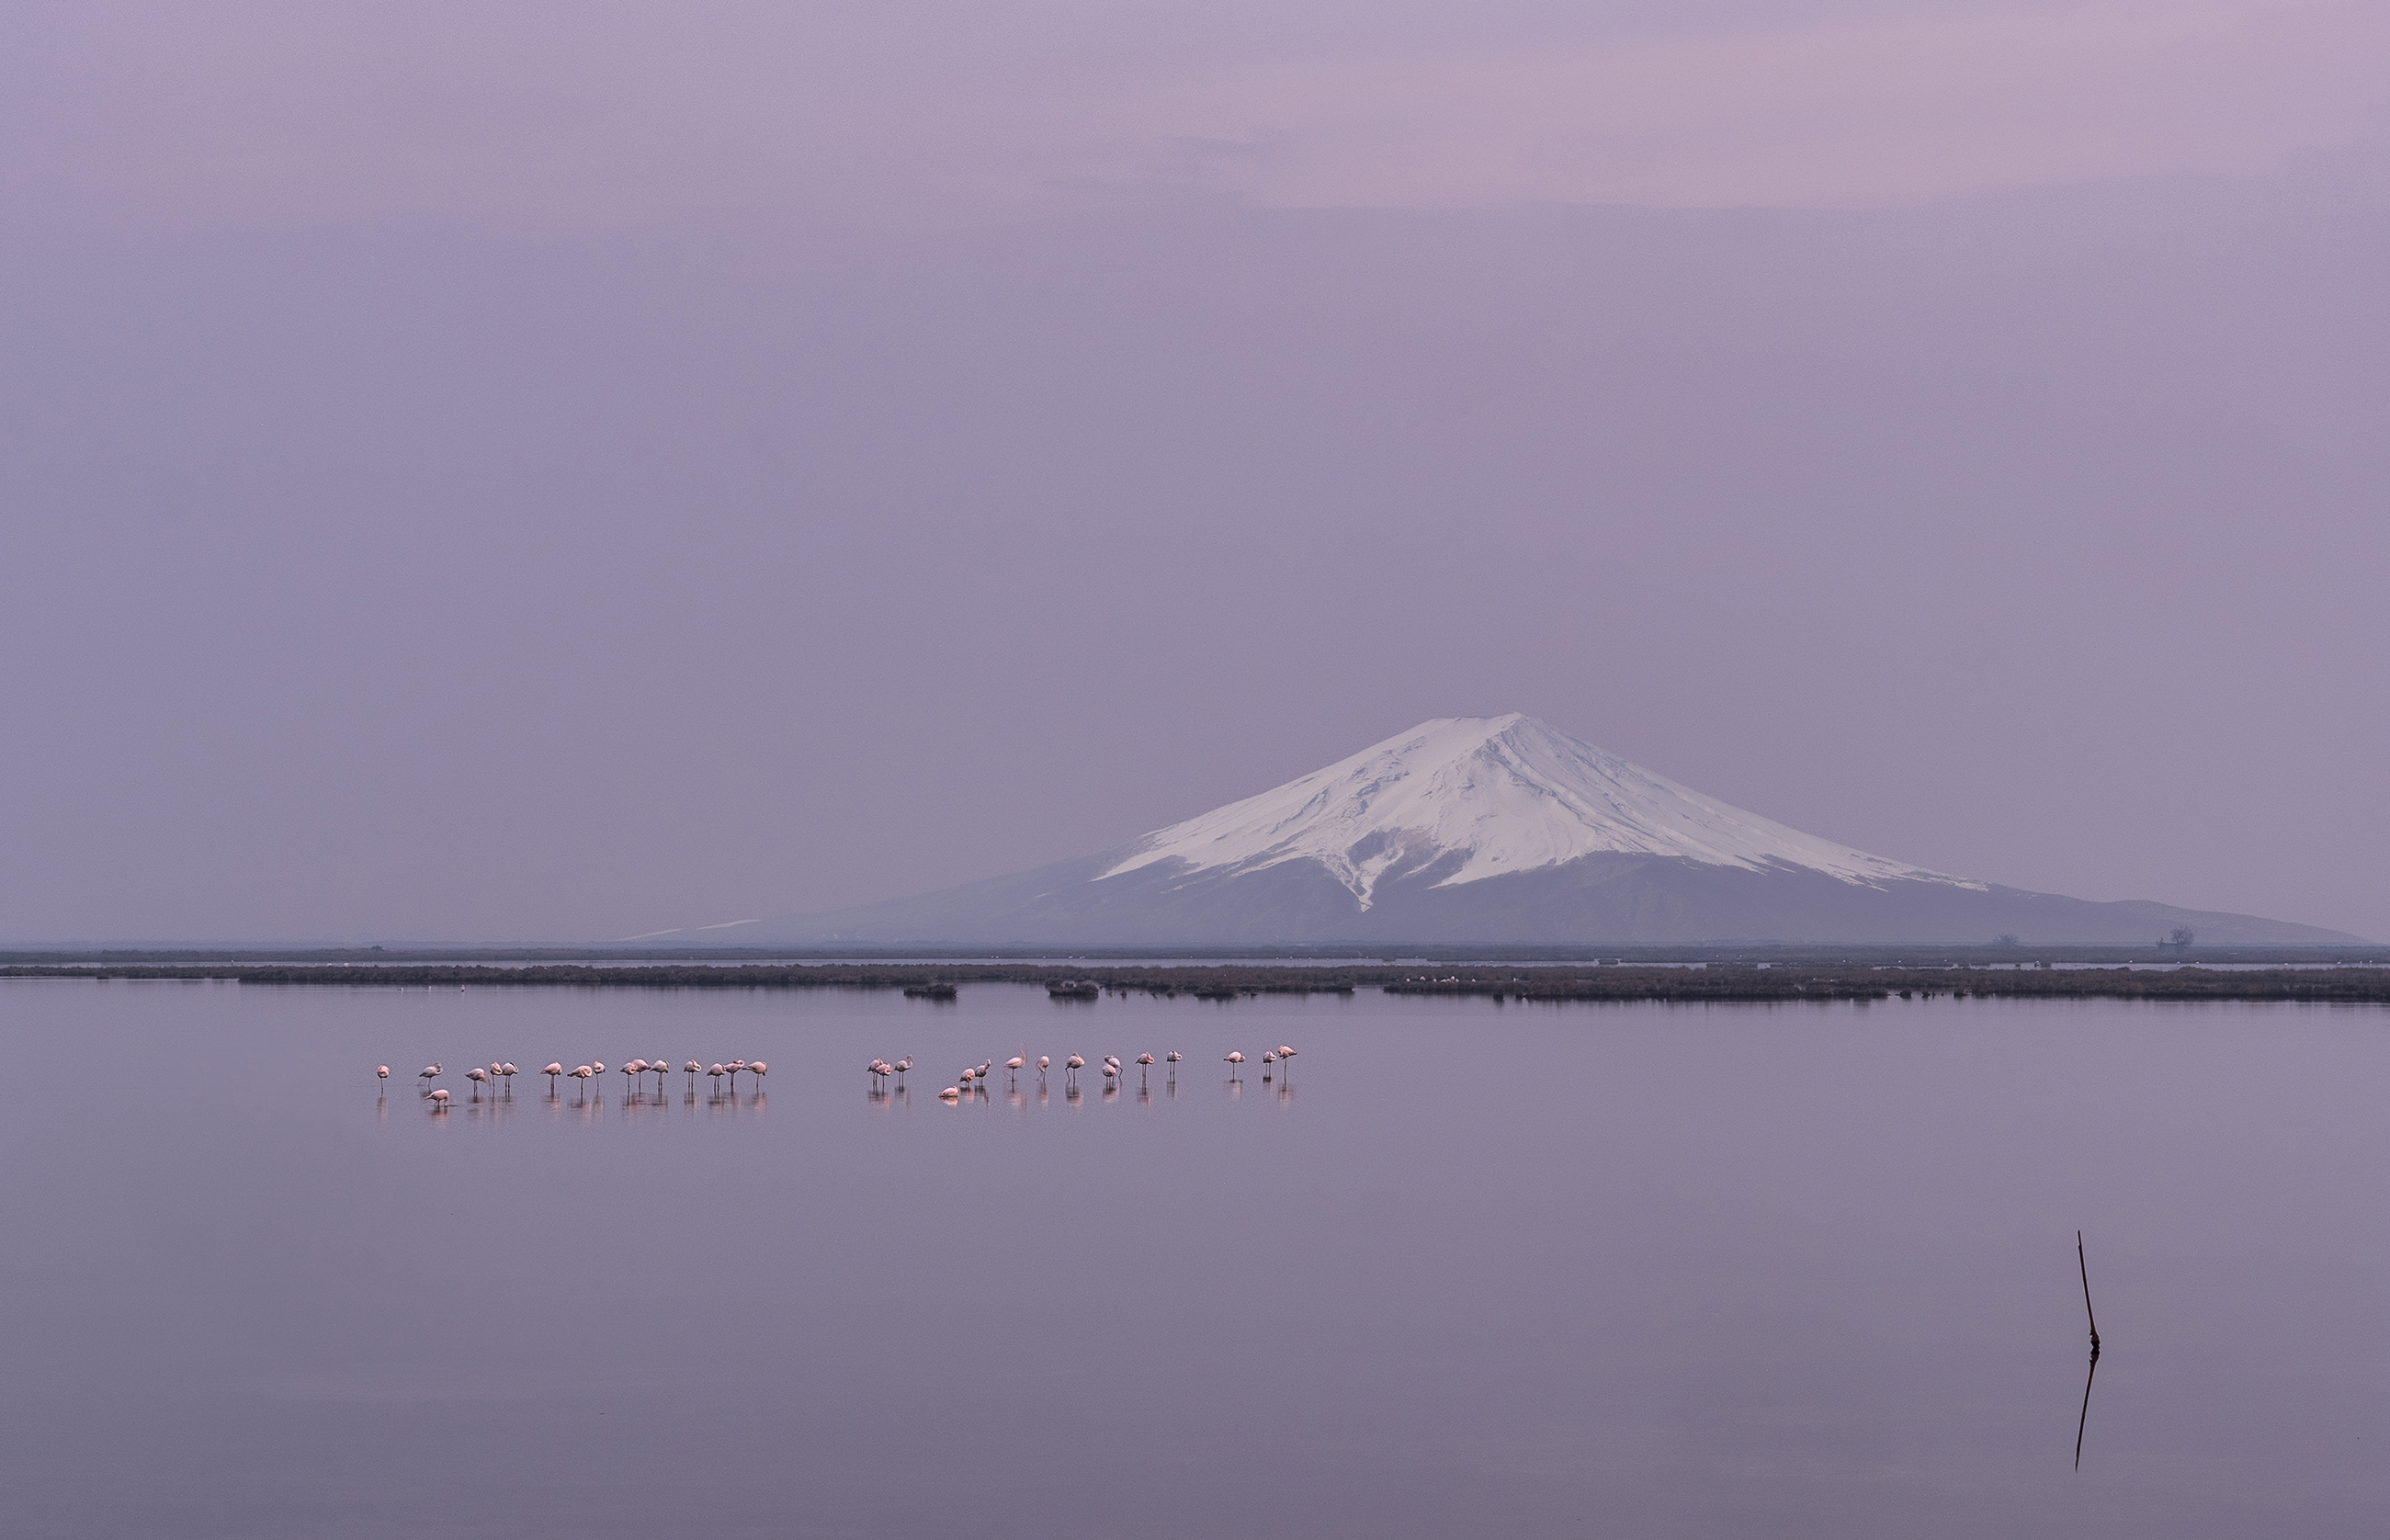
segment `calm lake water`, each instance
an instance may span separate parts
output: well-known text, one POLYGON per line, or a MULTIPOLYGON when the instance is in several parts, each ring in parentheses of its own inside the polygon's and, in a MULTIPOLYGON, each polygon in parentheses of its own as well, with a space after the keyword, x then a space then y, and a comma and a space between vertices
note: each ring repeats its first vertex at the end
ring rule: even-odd
POLYGON ((210 984, 0 982, 0 1035, 13 1081, 0 1122, 0 1483, 12 1535, 752 1534, 1058 1536, 2380 1534, 2390 1522, 2390 1011, 1959 1000, 1795 1007, 1529 1007, 1381 997, 1056 1004, 1031 988, 966 988, 957 1006, 861 994, 309 990, 210 984), (948 1108, 932 1094, 983 1057, 1186 1051, 1175 1092, 1022 1090, 948 1108), (585 1106, 527 1072, 496 1104, 472 1105, 467 1066, 765 1058, 765 1086, 727 1098, 675 1075, 634 1105, 613 1072, 585 1106), (2104 1350, 2075 1469, 2087 1341, 2074 1246, 2086 1231, 2104 1350), (1223 1053, 1297 1045, 1293 1082, 1227 1084, 1223 1053), (910 1100, 872 1099, 864 1064, 912 1053, 910 1100), (432 1115, 412 1072, 441 1059, 457 1105, 432 1115))

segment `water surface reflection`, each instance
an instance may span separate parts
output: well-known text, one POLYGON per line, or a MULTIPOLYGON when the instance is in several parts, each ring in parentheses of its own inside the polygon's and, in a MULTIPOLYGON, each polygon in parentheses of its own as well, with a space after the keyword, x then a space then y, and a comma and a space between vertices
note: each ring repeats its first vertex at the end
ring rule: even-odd
POLYGON ((9 1051, 175 1066, 94 1098, 27 1085, 0 1122, 0 1287, 20 1328, 0 1337, 0 1462, 13 1533, 49 1535, 821 1534, 1170 1537, 1625 1534, 1774 1536, 2375 1534, 2390 1521, 2379 1451, 2390 1434, 2390 1206, 2380 1202, 2390 1044, 2380 1011, 1949 1001, 1804 1007, 1518 1007, 1368 995, 1207 1004, 1115 996, 1058 1009, 1038 991, 971 990, 958 1005, 853 995, 109 989, 63 984, 0 991, 9 1051), (853 1071, 894 1045, 949 1069, 1067 1035, 1137 1068, 1137 1044, 1176 1042, 1187 1058, 1098 1091, 1025 1070, 955 1098, 853 1071), (770 1057, 771 1081, 697 1072, 456 1089, 443 1113, 403 1087, 414 1063, 546 1063, 565 1045, 611 1064, 718 1043, 770 1057), (2123 1365, 2083 1360, 2088 1272, 2063 1266, 2078 1226, 2102 1259, 2097 1307, 2123 1365))

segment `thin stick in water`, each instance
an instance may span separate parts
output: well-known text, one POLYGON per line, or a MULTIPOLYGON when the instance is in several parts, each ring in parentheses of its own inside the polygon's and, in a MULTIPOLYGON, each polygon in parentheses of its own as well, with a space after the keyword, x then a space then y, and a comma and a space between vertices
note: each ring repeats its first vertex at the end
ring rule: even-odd
POLYGON ((2088 1264, 2082 1234, 2078 1229, 2078 1266, 2081 1276, 2090 1332, 2090 1344, 2084 1395, 2078 1419, 2078 1431, 2075 1459, 2075 1469, 2079 1471, 2086 1429, 2088 1425, 2088 1408, 2101 1352, 2101 1341, 2092 1309, 2088 1279, 2088 1264))
POLYGON ((2081 1271, 2092 1353, 2096 1356, 2100 1349, 2101 1340, 2092 1308, 2088 1281, 2088 1262, 2085 1257, 2082 1233, 2078 1229, 2078 1266, 2081 1271))

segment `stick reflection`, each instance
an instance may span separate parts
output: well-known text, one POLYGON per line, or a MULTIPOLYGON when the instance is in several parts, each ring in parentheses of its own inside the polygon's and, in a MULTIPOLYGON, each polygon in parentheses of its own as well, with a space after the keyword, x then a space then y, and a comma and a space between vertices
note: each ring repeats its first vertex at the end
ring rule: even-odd
POLYGON ((2088 1419, 2088 1409, 2100 1356, 2099 1347, 2093 1346, 2089 1354, 2081 1409, 2078 1419, 2078 1432, 2074 1469, 2079 1470, 2088 1419))

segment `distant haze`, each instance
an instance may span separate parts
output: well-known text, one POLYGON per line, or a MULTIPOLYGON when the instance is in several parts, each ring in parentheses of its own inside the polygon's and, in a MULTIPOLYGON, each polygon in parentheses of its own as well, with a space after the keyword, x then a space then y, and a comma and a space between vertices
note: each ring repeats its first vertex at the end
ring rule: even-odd
POLYGON ((0 119, 0 939, 587 940, 870 902, 1078 856, 1276 785, 1428 717, 1522 712, 1769 819, 1898 861, 2034 891, 2242 912, 2390 938, 2383 572, 2390 570, 2390 187, 2379 7, 1887 5, 1563 6, 1118 8, 619 8, 64 7, 13 25, 0 119))

